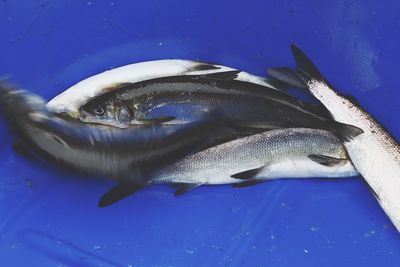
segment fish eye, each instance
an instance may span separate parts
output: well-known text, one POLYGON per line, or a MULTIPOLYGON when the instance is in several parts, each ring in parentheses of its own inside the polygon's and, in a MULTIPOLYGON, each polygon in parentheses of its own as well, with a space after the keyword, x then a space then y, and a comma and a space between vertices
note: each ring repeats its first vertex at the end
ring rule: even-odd
POLYGON ((105 108, 101 105, 99 105, 95 107, 93 111, 94 111, 95 114, 101 116, 102 114, 103 116, 105 112, 105 108))

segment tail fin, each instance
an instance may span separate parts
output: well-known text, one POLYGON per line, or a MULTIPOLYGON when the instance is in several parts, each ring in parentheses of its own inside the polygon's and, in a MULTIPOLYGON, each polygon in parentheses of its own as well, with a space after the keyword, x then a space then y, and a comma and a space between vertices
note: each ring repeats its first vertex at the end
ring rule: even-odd
POLYGON ((294 57, 298 70, 313 79, 320 81, 326 81, 326 80, 315 65, 307 55, 299 48, 296 45, 292 44, 291 47, 292 53, 294 57))
POLYGON ((297 69, 286 68, 288 67, 270 68, 267 73, 273 78, 283 82, 291 86, 298 88, 305 89, 307 88, 307 84, 310 80, 314 80, 321 81, 331 86, 308 56, 299 48, 293 44, 291 46, 292 53, 296 63, 297 69))

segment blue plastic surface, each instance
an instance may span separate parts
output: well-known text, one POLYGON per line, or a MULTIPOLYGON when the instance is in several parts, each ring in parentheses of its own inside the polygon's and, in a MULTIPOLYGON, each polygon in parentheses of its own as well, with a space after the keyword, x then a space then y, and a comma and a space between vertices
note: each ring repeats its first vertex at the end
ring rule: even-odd
MULTIPOLYGON (((112 182, 83 179, 23 158, 11 150, 12 138, 1 118, 0 126, 0 266, 400 266, 400 237, 361 178, 338 180, 289 180, 275 181, 240 190, 225 186, 202 187, 178 198, 174 197, 172 189, 166 185, 152 186, 108 208, 102 209, 96 207, 99 197, 110 188, 112 182)), ((400 95, 399 90, 400 26, 398 1, 293 1, 180 1, 13 1, 1 0, 0 5, 0 74, 9 75, 23 86, 49 99, 80 80, 109 68, 140 61, 167 58, 203 59, 218 62, 260 75, 270 66, 294 65, 288 45, 295 42, 308 53, 324 74, 346 94, 351 94, 388 129, 399 139, 400 135, 399 111, 400 95)))

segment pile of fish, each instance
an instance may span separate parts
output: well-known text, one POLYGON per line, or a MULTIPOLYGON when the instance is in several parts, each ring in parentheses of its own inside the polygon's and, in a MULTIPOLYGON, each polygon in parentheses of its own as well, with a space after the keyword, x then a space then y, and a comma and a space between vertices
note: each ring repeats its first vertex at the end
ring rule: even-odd
POLYGON ((373 190, 381 204, 396 226, 400 226, 400 163, 399 144, 367 113, 337 93, 305 55, 297 48, 292 46, 298 68, 273 68, 269 70, 270 78, 260 77, 222 65, 188 60, 164 60, 144 62, 125 66, 104 72, 81 81, 46 103, 41 97, 4 82, 0 85, 0 107, 11 130, 16 138, 14 146, 21 153, 43 159, 67 169, 84 173, 91 176, 115 179, 117 184, 100 198, 99 206, 107 206, 151 184, 164 183, 171 184, 177 188, 175 194, 180 195, 201 185, 214 184, 231 184, 235 187, 251 186, 267 180, 282 178, 349 177, 361 173, 373 190), (324 106, 302 102, 287 92, 288 87, 308 89, 324 106))

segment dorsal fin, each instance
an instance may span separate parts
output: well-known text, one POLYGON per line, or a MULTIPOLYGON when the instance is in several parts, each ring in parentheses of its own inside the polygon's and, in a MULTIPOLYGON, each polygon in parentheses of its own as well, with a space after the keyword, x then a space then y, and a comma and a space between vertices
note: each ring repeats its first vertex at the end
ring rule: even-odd
POLYGON ((201 75, 202 78, 206 78, 220 80, 232 80, 238 77, 238 74, 242 71, 236 70, 232 70, 234 71, 229 71, 213 73, 201 75))

